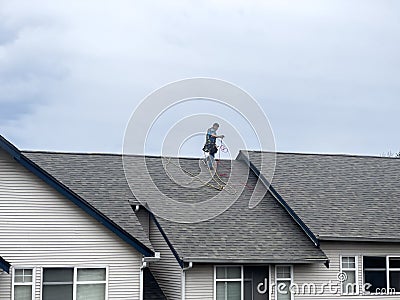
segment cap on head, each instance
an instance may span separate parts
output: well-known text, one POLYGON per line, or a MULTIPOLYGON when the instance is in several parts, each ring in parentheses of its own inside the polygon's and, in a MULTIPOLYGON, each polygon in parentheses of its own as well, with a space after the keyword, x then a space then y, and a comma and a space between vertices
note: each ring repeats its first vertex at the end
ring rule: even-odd
POLYGON ((214 123, 213 126, 214 127, 219 127, 219 124, 218 123, 214 123))

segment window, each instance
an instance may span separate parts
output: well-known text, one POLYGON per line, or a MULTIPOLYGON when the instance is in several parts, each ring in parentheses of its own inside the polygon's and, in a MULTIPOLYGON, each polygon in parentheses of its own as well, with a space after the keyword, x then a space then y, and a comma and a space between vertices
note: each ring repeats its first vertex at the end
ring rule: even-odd
POLYGON ((216 300, 242 300, 242 284, 243 280, 242 267, 238 266, 231 266, 227 267, 216 267, 216 300))
POLYGON ((377 257, 365 256, 363 258, 363 262, 364 284, 370 285, 365 291, 375 294, 381 294, 392 295, 400 293, 400 257, 393 257, 389 256, 377 257))
POLYGON ((13 274, 13 299, 16 300, 32 300, 33 298, 34 292, 34 288, 33 284, 34 280, 34 275, 33 269, 29 269, 27 268, 23 269, 15 268, 13 274))
POLYGON ((387 262, 388 260, 389 278, 389 288, 393 291, 399 293, 400 291, 400 257, 388 257, 387 262))
POLYGON ((75 299, 79 300, 83 299, 88 300, 102 300, 106 299, 106 288, 107 282, 106 273, 107 273, 105 268, 45 268, 43 271, 43 300, 50 300, 54 299, 61 300, 70 300, 75 299))
POLYGON ((74 268, 48 268, 43 270, 43 295, 42 300, 49 300, 54 299, 65 300, 72 299, 73 295, 73 286, 74 268))
POLYGON ((354 294, 358 293, 357 272, 357 257, 353 256, 342 256, 344 257, 341 257, 340 267, 341 265, 340 273, 344 275, 341 288, 342 294, 354 294))
POLYGON ((292 294, 290 290, 292 283, 293 274, 292 270, 292 266, 276 266, 276 290, 277 300, 288 300, 292 299, 292 294))
POLYGON ((269 290, 268 282, 269 268, 265 266, 215 266, 215 300, 253 300, 268 299, 268 288, 269 290))
POLYGON ((106 269, 82 269, 77 269, 77 300, 87 300, 91 299, 96 300, 101 300, 105 299, 106 289, 106 269))

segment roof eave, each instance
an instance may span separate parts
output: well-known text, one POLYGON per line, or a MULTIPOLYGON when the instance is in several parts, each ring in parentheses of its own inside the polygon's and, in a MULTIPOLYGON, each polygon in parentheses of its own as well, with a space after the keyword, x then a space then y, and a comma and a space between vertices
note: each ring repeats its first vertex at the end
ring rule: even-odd
POLYGON ((319 240, 322 242, 363 242, 384 243, 400 243, 400 238, 377 237, 354 237, 334 236, 318 236, 319 240))
POLYGON ((53 188, 71 201, 119 237, 145 256, 155 256, 154 252, 116 224, 86 201, 40 167, 27 157, 17 148, 2 136, 0 134, 0 149, 4 150, 20 164, 53 188))
POLYGON ((3 258, 0 255, 0 269, 1 269, 6 272, 9 273, 10 273, 11 264, 3 258))
POLYGON ((278 259, 270 258, 242 258, 244 259, 236 258, 219 258, 197 257, 184 257, 181 261, 188 263, 190 262, 204 264, 208 263, 213 264, 273 264, 307 264, 324 263, 329 259, 326 257, 304 258, 300 258, 296 259, 290 258, 285 259, 285 258, 278 259))

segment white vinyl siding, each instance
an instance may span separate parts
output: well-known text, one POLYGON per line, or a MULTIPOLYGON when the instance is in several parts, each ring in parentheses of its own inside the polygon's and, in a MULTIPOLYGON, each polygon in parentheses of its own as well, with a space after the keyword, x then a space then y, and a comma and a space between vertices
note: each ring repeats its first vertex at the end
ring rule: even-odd
POLYGON ((213 300, 214 278, 213 272, 214 266, 212 265, 200 265, 194 264, 193 268, 186 271, 186 300, 213 300))
POLYGON ((158 283, 160 287, 163 291, 168 300, 181 300, 181 294, 182 270, 178 262, 175 257, 172 253, 166 242, 155 224, 151 220, 150 225, 150 240, 156 252, 160 252, 161 260, 157 262, 150 263, 150 269, 158 283))
MULTIPOLYGON (((108 266, 109 270, 109 300, 132 299, 139 299, 139 279, 141 260, 142 255, 70 201, 61 195, 44 182, 28 171, 7 155, 4 151, 0 150, 0 240, 0 254, 15 267, 36 267, 35 286, 35 300, 41 300, 41 291, 42 267, 61 266, 68 266, 72 267, 97 265, 108 266)), ((11 284, 12 274, 0 274, 0 300, 11 299, 11 284)))

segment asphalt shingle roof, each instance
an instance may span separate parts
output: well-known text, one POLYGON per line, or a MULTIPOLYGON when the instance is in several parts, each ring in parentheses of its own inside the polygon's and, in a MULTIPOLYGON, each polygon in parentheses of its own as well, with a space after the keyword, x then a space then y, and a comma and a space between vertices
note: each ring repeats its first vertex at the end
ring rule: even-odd
MULTIPOLYGON (((171 181, 165 172, 159 158, 148 158, 147 164, 153 178, 160 190, 173 197, 177 201, 184 203, 200 202, 204 203, 204 210, 210 209, 210 204, 204 201, 218 194, 217 201, 225 202, 227 198, 238 197, 231 207, 221 214, 209 220, 195 223, 178 223, 161 218, 157 219, 179 256, 185 261, 257 261, 306 262, 326 259, 325 254, 315 246, 300 228, 268 192, 259 205, 252 209, 248 207, 250 198, 256 186, 257 178, 242 161, 222 161, 218 168, 218 172, 226 183, 231 175, 232 181, 227 191, 218 191, 208 186, 203 185, 196 188, 189 188, 180 186, 171 181), (240 174, 246 174, 248 180, 243 182, 239 181, 240 174), (235 188, 238 195, 233 193, 235 188), (230 173, 233 167, 234 172, 230 173)), ((173 159, 175 165, 179 164, 185 170, 196 175, 200 171, 198 159, 173 159)), ((163 208, 174 211, 178 219, 183 215, 192 213, 180 207, 157 207, 156 211, 163 208)), ((166 167, 169 173, 176 172, 174 167, 166 167)), ((219 202, 212 202, 211 205, 217 206, 219 202)))
MULTIPOLYGON (((299 227, 269 193, 257 207, 249 209, 248 204, 257 180, 242 161, 226 161, 217 169, 226 182, 231 177, 233 187, 230 192, 224 191, 220 192, 208 186, 201 184, 196 187, 183 187, 173 182, 164 171, 163 163, 159 157, 146 157, 146 164, 153 180, 162 192, 180 202, 188 204, 201 202, 218 194, 221 203, 228 201, 233 197, 238 198, 229 209, 211 220, 195 223, 178 223, 161 218, 157 218, 175 248, 183 259, 220 260, 303 262, 326 259, 325 254, 315 246, 299 227), (240 181, 244 173, 248 177, 247 183, 240 181), (232 195, 232 190, 240 190, 237 195, 232 195), (231 173, 231 162, 235 171, 231 173)), ((24 151, 25 155, 92 205, 140 241, 146 245, 150 243, 129 203, 137 201, 128 186, 123 169, 121 155, 30 152, 24 151)), ((167 207, 152 198, 148 205, 153 211, 166 210, 175 211, 178 219, 191 211, 177 207, 167 207)), ((145 190, 149 189, 148 180, 143 176, 138 163, 138 169, 134 168, 127 174, 135 181, 135 185, 145 190)), ((175 163, 180 163, 184 169, 196 174, 200 170, 199 159, 175 159, 175 163)), ((175 176, 182 176, 177 168, 170 164, 167 170, 175 176)), ((129 163, 134 165, 144 158, 140 156, 132 156, 129 163)), ((204 209, 210 211, 216 208, 205 203, 204 209)), ((218 202, 213 204, 218 206, 218 202)))
MULTIPOLYGON (((322 240, 326 239, 353 240, 395 240, 400 241, 400 185, 399 181, 400 167, 400 159, 364 156, 312 154, 277 153, 276 170, 272 181, 272 185, 310 229, 322 240)), ((250 159, 256 166, 260 166, 262 156, 271 156, 267 153, 256 151, 249 152, 250 159)))

